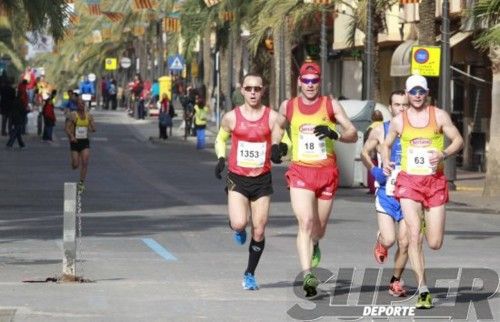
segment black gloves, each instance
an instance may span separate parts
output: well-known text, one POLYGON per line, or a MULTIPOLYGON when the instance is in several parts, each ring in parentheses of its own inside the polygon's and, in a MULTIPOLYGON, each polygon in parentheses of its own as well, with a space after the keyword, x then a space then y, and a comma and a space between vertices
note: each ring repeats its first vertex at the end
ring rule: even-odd
POLYGON ((325 125, 317 125, 314 129, 314 133, 319 139, 323 139, 327 137, 333 140, 338 140, 340 136, 338 132, 332 129, 325 125))
POLYGON ((215 176, 217 179, 221 179, 222 178, 221 173, 224 170, 225 166, 225 158, 221 157, 218 160, 218 162, 215 168, 215 176))
POLYGON ((282 152, 280 148, 281 143, 279 144, 273 144, 271 147, 271 161, 276 164, 278 164, 282 163, 281 156, 282 156, 282 152))
POLYGON ((286 156, 288 152, 288 145, 286 143, 280 142, 279 144, 279 148, 281 155, 282 156, 286 156))

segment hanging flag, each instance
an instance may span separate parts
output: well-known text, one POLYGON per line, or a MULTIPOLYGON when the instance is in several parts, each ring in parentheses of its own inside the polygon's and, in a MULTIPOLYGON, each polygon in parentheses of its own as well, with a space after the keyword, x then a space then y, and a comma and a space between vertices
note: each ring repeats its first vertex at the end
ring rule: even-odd
POLYGON ((234 13, 230 11, 224 11, 219 14, 219 18, 223 21, 228 22, 234 20, 234 13))
POLYGON ((109 28, 105 28, 101 29, 101 33, 102 39, 111 39, 112 35, 112 29, 108 27, 109 28))
POLYGON ((180 20, 177 18, 169 17, 167 17, 163 19, 163 23, 164 31, 167 32, 179 32, 180 30, 180 20))
POLYGON ((420 0, 400 0, 400 4, 416 4, 420 2, 420 0))
POLYGON ((74 25, 78 25, 80 21, 80 19, 79 15, 78 15, 74 13, 70 13, 68 16, 69 22, 74 25))
POLYGON ((98 43, 102 42, 102 36, 100 30, 93 30, 92 33, 92 42, 94 43, 98 43))
POLYGON ((131 0, 132 2, 132 10, 136 11, 146 9, 153 9, 158 7, 158 2, 155 0, 131 0))
POLYGON ((88 6, 89 14, 92 16, 97 16, 101 15, 100 2, 100 0, 86 0, 87 6, 88 6))
POLYGON ((219 0, 204 0, 204 1, 207 6, 207 7, 211 7, 218 4, 221 1, 219 0))
POLYGON ((145 27, 142 25, 134 25, 132 29, 132 34, 137 37, 139 37, 145 34, 145 27))
POLYGON ((124 18, 124 14, 119 12, 114 12, 102 11, 101 13, 104 15, 113 22, 119 22, 124 18))

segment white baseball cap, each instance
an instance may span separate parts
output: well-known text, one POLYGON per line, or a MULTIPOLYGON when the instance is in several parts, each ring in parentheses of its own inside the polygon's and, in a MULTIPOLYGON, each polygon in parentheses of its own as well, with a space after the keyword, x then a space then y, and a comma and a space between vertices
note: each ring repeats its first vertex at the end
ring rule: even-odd
POLYGON ((420 87, 426 90, 428 90, 428 86, 426 78, 420 75, 411 75, 406 81, 406 91, 410 91, 412 89, 416 87, 420 87))

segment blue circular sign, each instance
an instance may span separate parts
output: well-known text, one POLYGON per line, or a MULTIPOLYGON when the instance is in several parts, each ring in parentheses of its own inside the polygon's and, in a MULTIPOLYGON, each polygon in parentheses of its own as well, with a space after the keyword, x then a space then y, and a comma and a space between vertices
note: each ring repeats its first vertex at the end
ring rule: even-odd
POLYGON ((421 64, 422 64, 426 63, 429 59, 429 52, 427 49, 421 48, 417 50, 416 50, 414 54, 414 57, 415 61, 421 64))

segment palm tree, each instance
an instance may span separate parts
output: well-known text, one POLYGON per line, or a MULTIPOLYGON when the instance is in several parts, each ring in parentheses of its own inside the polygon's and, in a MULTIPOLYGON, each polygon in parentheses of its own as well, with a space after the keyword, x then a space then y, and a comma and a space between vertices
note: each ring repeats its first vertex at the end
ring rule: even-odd
MULTIPOLYGON (((373 50, 373 67, 374 83, 372 96, 374 101, 381 101, 380 78, 381 74, 380 72, 382 67, 379 60, 380 48, 378 40, 378 35, 386 30, 386 12, 395 4, 399 2, 396 0, 380 0, 373 3, 372 8, 372 13, 373 29, 371 30, 373 42, 372 44, 373 50)), ((341 1, 339 2, 351 9, 350 19, 351 19, 348 25, 348 35, 347 44, 353 47, 355 46, 356 35, 356 31, 359 30, 366 32, 367 18, 367 2, 372 0, 360 0, 354 3, 351 1, 341 1)))
POLYGON ((490 123, 490 134, 487 152, 487 168, 485 184, 483 192, 483 196, 488 197, 500 196, 500 147, 497 143, 500 138, 500 106, 500 0, 479 0, 475 4, 470 13, 474 19, 475 25, 477 30, 481 30, 481 32, 474 42, 478 48, 488 51, 492 67, 492 107, 490 123))

